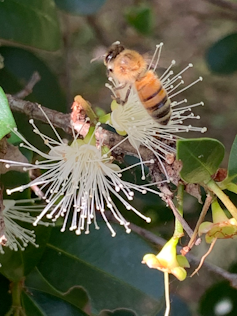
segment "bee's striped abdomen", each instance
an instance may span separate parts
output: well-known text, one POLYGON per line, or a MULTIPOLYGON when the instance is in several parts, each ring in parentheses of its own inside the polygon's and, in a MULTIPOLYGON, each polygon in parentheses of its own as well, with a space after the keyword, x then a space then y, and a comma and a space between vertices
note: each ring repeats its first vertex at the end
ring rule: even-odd
POLYGON ((158 78, 152 71, 148 71, 144 77, 140 80, 135 82, 135 85, 140 99, 145 108, 155 121, 162 125, 167 125, 170 119, 171 115, 171 102, 168 96, 166 91, 163 87, 161 82, 158 78))

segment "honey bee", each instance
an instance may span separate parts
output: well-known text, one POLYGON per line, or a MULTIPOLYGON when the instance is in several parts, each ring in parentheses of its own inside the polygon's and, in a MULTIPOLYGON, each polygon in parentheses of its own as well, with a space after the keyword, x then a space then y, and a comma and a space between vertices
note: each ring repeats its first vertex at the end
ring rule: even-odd
POLYGON ((132 86, 134 86, 138 94, 140 100, 146 110, 155 121, 162 125, 167 125, 171 116, 171 102, 166 91, 158 77, 150 68, 144 58, 136 51, 127 49, 119 42, 115 42, 108 50, 107 54, 105 55, 104 62, 107 68, 108 76, 116 79, 119 83, 117 90, 124 88, 127 84, 129 87, 124 104, 127 100, 132 86))

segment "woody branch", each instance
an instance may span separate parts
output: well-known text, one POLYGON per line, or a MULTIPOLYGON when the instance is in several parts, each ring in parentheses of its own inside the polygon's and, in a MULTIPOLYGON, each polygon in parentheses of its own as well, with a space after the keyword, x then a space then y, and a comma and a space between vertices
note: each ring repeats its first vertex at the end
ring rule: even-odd
MULTIPOLYGON (((103 133, 100 133, 100 137, 103 137, 103 144, 111 148, 113 147, 113 155, 118 159, 122 157, 127 154, 137 156, 137 152, 130 144, 128 140, 124 141, 123 137, 117 134, 104 129, 103 128, 103 133)), ((10 107, 12 111, 20 112, 25 114, 31 118, 47 123, 46 119, 39 107, 39 104, 28 101, 22 100, 8 94, 7 96, 10 107)), ((71 119, 71 114, 64 114, 60 112, 43 107, 42 108, 52 123, 56 128, 60 128, 68 134, 72 134, 71 119)), ((167 183, 161 183, 162 177, 158 161, 150 169, 150 174, 157 184, 157 186, 161 192, 161 197, 165 202, 169 207, 172 203, 173 194, 169 187, 167 183)), ((178 185, 177 184, 180 180, 179 173, 180 167, 178 163, 174 161, 173 166, 166 164, 167 169, 167 173, 171 172, 174 184, 178 185), (178 169, 177 170, 174 177, 174 169, 178 169)), ((139 150, 141 156, 144 161, 148 161, 155 158, 152 152, 146 148, 141 146, 139 150)), ((190 237, 192 235, 192 231, 186 222, 183 218, 178 218, 182 224, 184 229, 190 237)), ((174 214, 174 216, 178 216, 178 212, 175 212, 175 209, 171 207, 174 214)), ((86 124, 84 119, 81 121, 81 125, 86 124)))
MULTIPOLYGON (((11 95, 7 94, 9 105, 12 111, 24 113, 26 115, 31 118, 47 123, 46 119, 39 107, 40 104, 20 99, 19 99, 11 95)), ((123 141, 121 144, 123 137, 117 134, 104 129, 102 134, 103 138, 103 143, 109 147, 117 146, 114 152, 118 156, 122 154, 129 154, 137 156, 136 150, 130 145, 129 141, 123 141)), ((71 114, 65 114, 42 106, 42 108, 52 123, 56 128, 60 128, 68 134, 72 135, 71 118, 71 114)), ((143 147, 140 148, 140 153, 143 159, 147 161, 153 158, 153 154, 147 149, 143 147)), ((80 124, 85 124, 84 119, 80 124)))

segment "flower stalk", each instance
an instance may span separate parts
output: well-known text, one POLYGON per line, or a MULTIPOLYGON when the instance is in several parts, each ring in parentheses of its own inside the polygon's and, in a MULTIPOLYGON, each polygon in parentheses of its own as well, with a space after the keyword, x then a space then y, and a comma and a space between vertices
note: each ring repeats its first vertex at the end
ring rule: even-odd
MULTIPOLYGON (((176 249, 179 239, 179 238, 183 236, 183 227, 180 221, 175 216, 175 229, 172 238, 165 244, 161 250, 156 256, 153 254, 146 254, 143 258, 142 263, 147 264, 149 268, 154 268, 159 270, 163 272, 164 274, 165 297, 166 303, 166 308, 164 316, 168 316, 170 313, 170 308, 169 285, 169 274, 172 273, 178 280, 182 281, 186 278, 187 274, 185 268, 189 267, 189 264, 185 256, 181 255, 177 255, 177 249, 176 249)), ((180 183, 178 186, 177 199, 177 209, 181 217, 183 217, 183 203, 184 185, 180 183)))
POLYGON ((164 272, 164 280, 165 294, 166 308, 164 316, 169 316, 170 312, 170 301, 169 284, 169 274, 168 272, 164 272))
POLYGON ((216 182, 212 179, 206 184, 206 185, 210 191, 211 191, 220 199, 227 209, 236 220, 237 220, 237 209, 234 204, 233 204, 229 198, 220 188, 216 182))
MULTIPOLYGON (((183 201, 184 189, 184 185, 181 183, 179 183, 178 188, 177 197, 177 202, 178 206, 177 207, 179 213, 183 218, 183 201)), ((180 221, 175 217, 175 228, 173 236, 174 238, 178 238, 182 237, 184 233, 183 232, 183 227, 180 221)))
POLYGON ((20 281, 12 282, 11 285, 12 303, 12 306, 5 316, 26 316, 26 315, 23 309, 21 301, 21 296, 22 290, 23 280, 18 280, 20 281))

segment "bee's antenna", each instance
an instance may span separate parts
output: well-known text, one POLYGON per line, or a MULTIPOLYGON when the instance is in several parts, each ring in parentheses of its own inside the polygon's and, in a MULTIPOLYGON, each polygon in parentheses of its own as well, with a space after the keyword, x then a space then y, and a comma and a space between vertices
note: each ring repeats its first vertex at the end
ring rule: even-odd
POLYGON ((103 54, 103 55, 98 56, 90 60, 90 64, 91 63, 101 58, 103 58, 104 59, 106 55, 107 54, 103 54))
MULTIPOLYGON (((106 53, 102 55, 92 59, 90 62, 91 63, 101 58, 105 58, 107 54, 106 53)), ((116 45, 120 45, 120 41, 115 41, 114 44, 113 42, 111 46, 116 45)))

